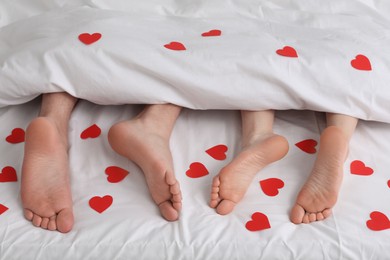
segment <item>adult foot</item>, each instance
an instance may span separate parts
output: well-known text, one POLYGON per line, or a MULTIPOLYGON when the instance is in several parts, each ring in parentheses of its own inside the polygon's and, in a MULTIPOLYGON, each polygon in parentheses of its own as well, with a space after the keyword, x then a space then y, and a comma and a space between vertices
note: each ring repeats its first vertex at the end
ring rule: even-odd
POLYGON ((44 229, 53 230, 57 230, 64 233, 68 232, 72 229, 74 221, 69 176, 69 170, 67 149, 67 145, 57 128, 54 122, 47 118, 43 117, 39 117, 31 122, 26 132, 26 137, 24 159, 22 168, 21 195, 25 218, 31 221, 33 225, 44 229))
POLYGON ((307 223, 322 220, 330 216, 332 211, 332 208, 336 203, 343 176, 343 167, 348 151, 348 140, 344 133, 339 128, 331 125, 330 127, 326 128, 321 135, 319 152, 311 174, 299 193, 290 213, 290 219, 294 224, 307 223))
POLYGON ((159 208, 162 216, 169 221, 174 221, 178 219, 182 204, 181 202, 182 198, 179 184, 174 175, 172 158, 169 146, 169 138, 159 133, 159 129, 148 124, 142 119, 138 117, 132 120, 120 122, 111 127, 108 136, 109 142, 113 150, 137 164, 143 171, 151 196, 159 208))
POLYGON ((285 156, 288 151, 288 141, 283 137, 278 135, 272 134, 271 135, 261 136, 252 139, 250 143, 243 148, 236 158, 221 170, 219 174, 213 179, 210 203, 210 207, 215 208, 218 214, 224 215, 230 213, 238 202, 242 199, 256 174, 263 168, 271 163, 281 159, 285 156))

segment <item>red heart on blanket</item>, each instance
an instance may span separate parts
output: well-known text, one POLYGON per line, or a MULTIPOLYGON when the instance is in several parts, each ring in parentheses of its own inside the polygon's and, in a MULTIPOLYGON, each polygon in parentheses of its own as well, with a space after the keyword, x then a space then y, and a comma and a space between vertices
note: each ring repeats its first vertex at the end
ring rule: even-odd
POLYGON ((95 124, 92 125, 84 130, 80 135, 81 139, 93 138, 97 138, 101 133, 101 129, 95 124))
POLYGON ((189 168, 186 172, 186 175, 191 178, 197 178, 205 176, 209 174, 208 170, 207 169, 202 163, 198 162, 193 162, 195 163, 191 163, 189 168))
POLYGON ((351 62, 352 67, 358 70, 371 71, 372 69, 370 61, 366 56, 359 54, 351 62))
POLYGON ((366 176, 373 174, 374 170, 371 168, 366 166, 365 163, 359 160, 354 160, 356 161, 351 162, 350 166, 350 170, 351 174, 361 175, 366 176))
POLYGON ((376 211, 375 211, 370 214, 370 218, 366 223, 367 227, 372 230, 375 231, 381 231, 390 228, 390 221, 386 215, 380 212, 376 211))
POLYGON ((260 182, 260 186, 264 193, 269 196, 274 196, 278 195, 280 189, 284 187, 284 183, 281 179, 275 178, 268 178, 270 179, 261 180, 260 182))
POLYGON ((246 223, 246 228, 250 231, 258 231, 271 228, 268 218, 265 214, 258 212, 252 213, 251 220, 246 223))
POLYGON ((318 144, 316 140, 312 139, 307 139, 305 140, 304 140, 295 144, 295 145, 303 151, 307 153, 312 154, 316 153, 316 148, 317 144, 318 144))
POLYGON ((0 215, 4 213, 4 212, 8 210, 8 207, 7 207, 2 204, 0 204, 0 215))
POLYGON ((20 143, 25 141, 25 131, 21 128, 14 128, 9 136, 6 137, 6 141, 13 144, 20 143))
POLYGON ((87 45, 89 45, 99 40, 102 36, 100 33, 95 33, 91 34, 87 33, 83 33, 78 36, 80 37, 78 37, 81 42, 87 45))
POLYGON ((217 145, 206 150, 206 153, 210 155, 213 158, 217 160, 222 160, 226 159, 226 153, 228 149, 229 148, 225 145, 221 144, 219 145, 217 145))
POLYGON ((89 203, 90 207, 99 213, 101 213, 103 212, 111 206, 113 202, 113 200, 112 196, 108 195, 106 195, 102 197, 98 196, 92 197, 89 201, 89 203))
POLYGON ((17 176, 16 171, 13 167, 9 166, 5 166, 0 173, 0 182, 16 182, 17 180, 17 176))
POLYGON ((164 47, 171 50, 180 51, 186 50, 185 46, 182 43, 178 42, 171 42, 168 44, 164 45, 164 47))
POLYGON ((288 46, 284 46, 286 47, 283 47, 283 49, 279 49, 275 52, 279 55, 286 57, 297 58, 298 56, 297 52, 296 51, 293 47, 288 46))
POLYGON ((115 166, 110 166, 105 169, 105 174, 108 175, 107 178, 108 182, 113 183, 117 183, 123 180, 129 173, 130 172, 122 168, 115 166))
POLYGON ((220 36, 221 34, 221 30, 213 29, 215 30, 211 30, 207 32, 202 33, 201 36, 206 37, 220 36))

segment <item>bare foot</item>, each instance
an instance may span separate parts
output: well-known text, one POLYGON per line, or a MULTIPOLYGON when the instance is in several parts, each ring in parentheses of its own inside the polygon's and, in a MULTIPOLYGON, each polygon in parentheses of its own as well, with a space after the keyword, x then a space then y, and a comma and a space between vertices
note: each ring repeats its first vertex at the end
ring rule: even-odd
POLYGON ((304 223, 308 223, 325 219, 331 215, 332 208, 336 203, 343 176, 343 167, 348 151, 348 141, 345 135, 338 127, 330 126, 323 131, 320 140, 320 149, 313 169, 310 176, 298 194, 296 202, 291 211, 290 215, 290 219, 294 224, 304 223))
POLYGON ((136 118, 132 120, 120 122, 111 127, 108 136, 110 144, 115 151, 125 157, 137 164, 143 171, 149 190, 153 199, 158 206, 163 217, 170 222, 178 219, 182 204, 181 202, 182 198, 179 184, 174 175, 172 158, 169 146, 169 139, 159 134, 157 129, 145 124, 141 118, 136 118))
POLYGON ((55 124, 49 118, 41 117, 32 121, 27 129, 26 133, 25 154, 22 169, 21 192, 21 196, 24 209, 24 216, 35 226, 50 230, 57 230, 64 233, 69 232, 72 228, 74 220, 73 215, 69 176, 67 146, 60 134, 55 124))
POLYGON ((221 170, 221 171, 213 180, 210 203, 210 207, 215 208, 218 214, 224 215, 230 213, 238 202, 242 199, 256 174, 263 168, 273 162, 279 160, 285 156, 288 151, 288 142, 284 137, 273 134, 271 135, 257 137, 248 145, 242 149, 242 150, 235 159, 221 170))

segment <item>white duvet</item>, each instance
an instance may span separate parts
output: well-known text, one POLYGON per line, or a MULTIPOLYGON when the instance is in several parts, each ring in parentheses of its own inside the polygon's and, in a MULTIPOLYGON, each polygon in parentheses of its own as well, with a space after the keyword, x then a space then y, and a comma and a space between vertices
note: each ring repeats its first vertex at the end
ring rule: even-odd
POLYGON ((363 119, 390 122, 390 111, 387 107, 390 101, 390 21, 387 17, 390 12, 390 1, 333 0, 329 1, 221 1, 120 1, 20 1, 1 1, 0 12, 3 26, 0 30, 0 106, 24 103, 43 93, 65 91, 75 96, 100 104, 164 103, 168 102, 191 108, 202 109, 307 109, 348 114, 363 119), (34 8, 28 8, 23 14, 23 5, 31 6, 35 4, 34 8), (6 17, 18 17, 13 20, 6 17))

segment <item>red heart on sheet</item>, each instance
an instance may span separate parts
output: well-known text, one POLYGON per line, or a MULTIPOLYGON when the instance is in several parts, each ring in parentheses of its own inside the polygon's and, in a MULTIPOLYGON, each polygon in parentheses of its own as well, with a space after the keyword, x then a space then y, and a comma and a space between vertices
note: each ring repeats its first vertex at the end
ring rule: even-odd
POLYGON ((375 211, 370 214, 370 218, 366 223, 367 227, 372 230, 375 231, 381 231, 390 228, 390 221, 386 215, 380 212, 376 211, 375 211))
POLYGON ((105 169, 106 176, 107 175, 108 175, 107 178, 108 182, 113 183, 117 183, 123 180, 129 173, 130 172, 122 168, 115 166, 110 166, 105 169))
POLYGON ((374 171, 372 168, 366 166, 365 163, 359 160, 354 160, 356 161, 351 162, 350 166, 350 170, 351 174, 361 175, 365 176, 372 175, 374 171))
POLYGON ((278 55, 286 57, 297 58, 298 56, 298 55, 296 51, 293 47, 288 46, 284 46, 286 47, 283 47, 283 49, 278 49, 276 52, 278 55))
POLYGON ((220 36, 221 34, 221 30, 213 29, 215 30, 211 30, 207 32, 202 33, 201 36, 206 37, 220 36))
POLYGON ((16 171, 13 167, 9 166, 5 166, 0 173, 0 182, 16 182, 17 180, 17 176, 16 171))
POLYGON ((198 162, 193 162, 195 163, 191 163, 189 168, 186 172, 186 175, 191 178, 197 178, 205 176, 209 174, 208 170, 207 169, 202 163, 198 162))
POLYGON ((258 231, 271 228, 268 218, 265 214, 258 212, 252 213, 251 220, 246 223, 245 227, 250 231, 258 231))
POLYGON ((178 42, 171 42, 168 44, 164 45, 164 47, 171 50, 180 51, 186 50, 185 46, 182 43, 178 42))
POLYGON ((371 71, 372 69, 370 61, 367 57, 361 54, 358 54, 351 62, 352 67, 358 70, 371 71))
POLYGON ((318 144, 316 140, 312 139, 308 139, 304 140, 295 144, 295 145, 303 151, 307 153, 312 154, 316 153, 317 150, 316 149, 317 144, 318 144))
POLYGON ((270 178, 268 179, 267 179, 260 181, 260 186, 264 193, 269 196, 274 196, 278 195, 280 189, 284 187, 284 183, 281 179, 275 178, 270 178))
POLYGON ((0 215, 7 211, 9 209, 7 207, 2 204, 0 204, 0 215))
POLYGON ((95 124, 92 125, 84 130, 80 135, 81 139, 93 138, 97 138, 101 133, 101 129, 95 124))
POLYGON ((217 145, 206 150, 206 153, 210 155, 213 158, 217 160, 223 160, 227 158, 226 153, 228 149, 229 148, 225 145, 221 144, 219 145, 217 145))
POLYGON ((7 207, 2 204, 0 204, 0 215, 4 213, 4 212, 8 210, 8 207, 7 207))
POLYGON ((20 143, 25 141, 25 131, 21 128, 14 128, 9 136, 6 137, 6 141, 13 144, 20 143))
POLYGON ((87 45, 89 45, 99 40, 102 36, 100 33, 95 33, 91 34, 87 33, 83 33, 78 36, 78 37, 81 42, 87 45))
POLYGON ((113 202, 113 200, 112 196, 108 195, 106 195, 102 197, 98 196, 92 197, 89 201, 89 203, 90 207, 99 213, 101 213, 103 212, 111 206, 113 202))

